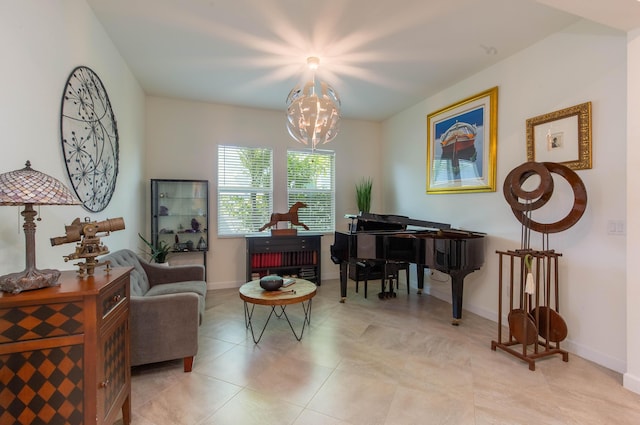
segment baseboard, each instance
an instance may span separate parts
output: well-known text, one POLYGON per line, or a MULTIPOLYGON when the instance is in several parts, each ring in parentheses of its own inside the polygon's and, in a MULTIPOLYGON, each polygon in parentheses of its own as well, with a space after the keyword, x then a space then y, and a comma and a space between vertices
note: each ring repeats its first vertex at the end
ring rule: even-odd
POLYGON ((232 288, 238 288, 242 285, 246 282, 207 282, 207 290, 227 289, 232 288))
POLYGON ((569 339, 566 340, 561 347, 569 352, 607 368, 622 374, 626 371, 626 361, 614 358, 592 349, 588 348, 569 339))
MULTIPOLYGON (((624 373, 626 369, 626 361, 609 356, 568 339, 563 341, 561 347, 570 353, 578 356, 619 373, 624 373)), ((464 310, 471 312, 496 323, 497 325, 497 313, 467 302, 464 305, 464 310)), ((429 286, 425 284, 424 293, 428 294, 451 304, 451 293, 440 290, 434 286, 429 286)), ((638 391, 633 392, 640 392, 640 379, 630 376, 630 385, 637 385, 638 391)), ((503 322, 506 326, 508 322, 506 316, 503 316, 503 322)))
POLYGON ((330 272, 328 272, 323 269, 322 274, 322 280, 339 280, 340 278, 340 274, 339 270, 330 272))
POLYGON ((623 386, 627 389, 633 392, 640 394, 640 377, 627 373, 623 373, 623 386))

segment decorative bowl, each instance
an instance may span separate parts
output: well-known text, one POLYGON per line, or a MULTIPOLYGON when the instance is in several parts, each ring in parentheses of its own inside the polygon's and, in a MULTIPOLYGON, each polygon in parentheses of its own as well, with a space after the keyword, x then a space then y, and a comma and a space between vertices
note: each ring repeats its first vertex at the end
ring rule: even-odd
POLYGON ((260 285, 264 290, 269 291, 275 291, 279 289, 283 285, 283 281, 282 277, 275 275, 269 275, 261 278, 260 281, 260 285))

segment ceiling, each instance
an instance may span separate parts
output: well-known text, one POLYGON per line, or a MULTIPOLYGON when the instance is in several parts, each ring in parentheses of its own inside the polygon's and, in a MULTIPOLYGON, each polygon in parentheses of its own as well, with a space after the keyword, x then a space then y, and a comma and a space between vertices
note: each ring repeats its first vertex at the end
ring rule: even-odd
POLYGON ((304 0, 86 0, 147 94, 239 106, 285 110, 286 95, 304 76, 307 56, 318 56, 321 63, 316 76, 330 83, 342 97, 342 116, 355 119, 382 120, 501 60, 582 18, 590 19, 623 31, 640 27, 640 2, 633 0, 329 0, 315 2, 304 0))

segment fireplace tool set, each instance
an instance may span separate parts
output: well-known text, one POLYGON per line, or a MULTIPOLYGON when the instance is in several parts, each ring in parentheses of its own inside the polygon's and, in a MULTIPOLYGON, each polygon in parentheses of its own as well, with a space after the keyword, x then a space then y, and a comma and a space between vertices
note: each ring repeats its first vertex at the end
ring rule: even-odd
POLYGON ((560 348, 560 342, 566 338, 568 331, 567 326, 559 311, 559 283, 558 260, 563 255, 549 248, 549 234, 561 232, 573 226, 582 216, 586 208, 587 196, 584 184, 574 171, 563 165, 549 162, 539 163, 530 161, 515 168, 506 177, 503 187, 504 196, 522 227, 520 249, 496 252, 499 256, 498 339, 490 342, 493 351, 498 348, 528 363, 530 370, 535 370, 535 361, 540 358, 558 354, 562 356, 563 361, 568 361, 568 352, 560 348), (544 206, 550 199, 554 189, 552 173, 557 174, 568 182, 573 192, 574 200, 571 210, 564 218, 552 223, 540 223, 532 219, 532 212, 544 206), (542 233, 542 250, 531 249, 531 230, 542 233), (535 176, 540 182, 534 189, 526 189, 526 181, 535 176), (508 305, 504 305, 502 296, 505 285, 508 286, 509 301, 508 305), (508 335, 503 332, 503 313, 507 314, 508 335))

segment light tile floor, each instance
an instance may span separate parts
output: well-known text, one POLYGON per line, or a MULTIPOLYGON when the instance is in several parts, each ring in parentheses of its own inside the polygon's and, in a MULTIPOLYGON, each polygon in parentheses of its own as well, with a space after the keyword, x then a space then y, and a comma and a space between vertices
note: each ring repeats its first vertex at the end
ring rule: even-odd
MULTIPOLYGON (((380 301, 376 295, 379 283, 370 284, 368 300, 354 292, 354 283, 350 282, 347 303, 339 303, 339 282, 333 279, 323 283, 313 301, 311 327, 306 330, 301 342, 296 342, 285 320, 271 321, 259 345, 254 344, 244 324, 243 306, 236 289, 209 291, 206 318, 200 330, 200 348, 191 373, 183 373, 181 360, 134 368, 132 374, 132 424, 137 425, 281 425, 285 424, 304 425, 541 424, 640 424, 640 396, 623 388, 619 374, 571 354, 566 364, 559 355, 536 361, 536 371, 530 371, 527 364, 504 352, 490 350, 491 341, 497 338, 497 324, 465 311, 460 327, 451 326, 451 305, 412 289, 411 296, 401 287, 396 298, 380 301)), ((302 324, 301 306, 292 304, 287 310, 297 326, 302 324)), ((259 322, 268 311, 268 307, 259 306, 254 320, 259 322)))

